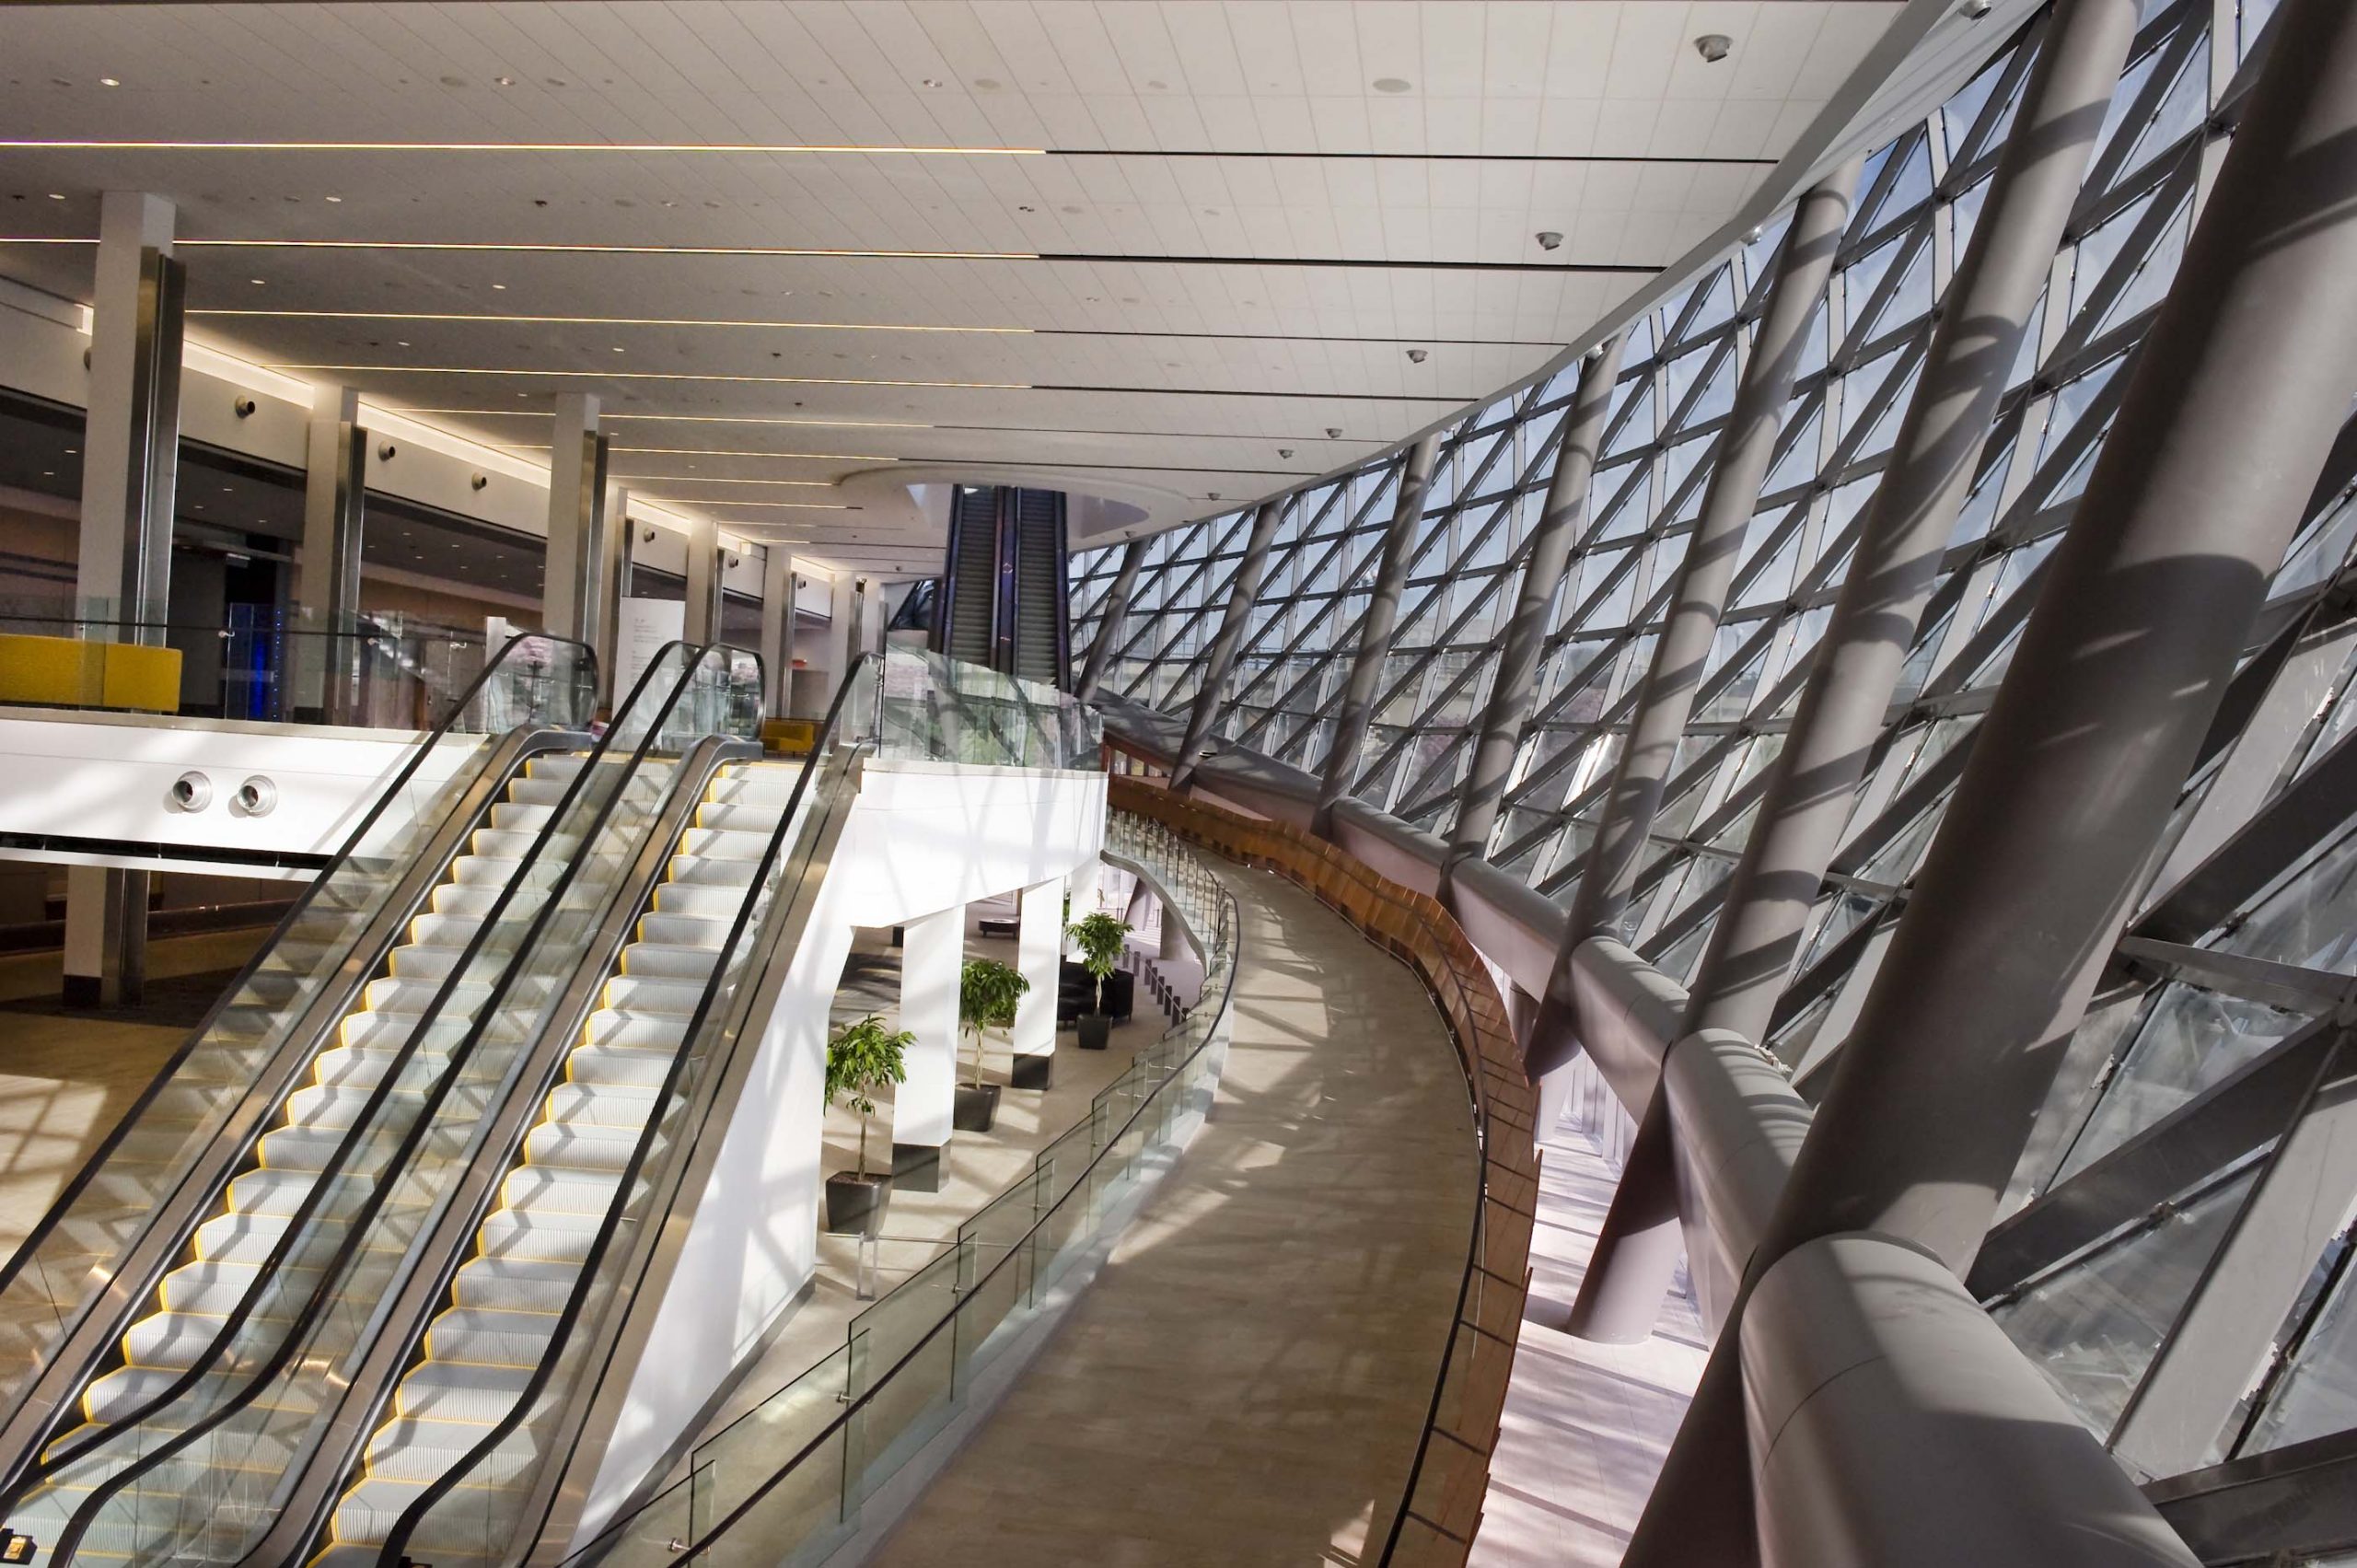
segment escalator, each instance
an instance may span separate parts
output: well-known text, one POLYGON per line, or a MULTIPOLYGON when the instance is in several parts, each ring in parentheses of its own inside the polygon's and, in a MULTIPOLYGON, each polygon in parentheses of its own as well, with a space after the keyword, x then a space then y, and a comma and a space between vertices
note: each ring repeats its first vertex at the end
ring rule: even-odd
MULTIPOLYGON (((462 1461, 485 1427, 512 1410, 558 1332, 561 1317, 687 1036, 739 908, 745 904, 801 770, 797 765, 730 763, 715 776, 620 957, 543 1106, 452 1284, 447 1301, 424 1331, 421 1353, 366 1447, 363 1475, 335 1506, 327 1562, 372 1562, 401 1516, 435 1480, 462 1461)), ((459 1557, 448 1542, 435 1542, 435 1561, 459 1557)))
POLYGON ((675 1258, 659 1244, 680 1225, 682 1195, 698 1190, 691 1156, 731 1118, 857 791, 860 761, 875 745, 883 662, 870 655, 851 671, 809 755, 794 762, 723 766, 669 844, 663 872, 576 1020, 567 1024, 546 1082, 528 1091, 531 1109, 492 1140, 470 1180, 474 1206, 446 1219, 443 1274, 432 1290, 410 1293, 406 1352, 379 1382, 355 1377, 346 1448, 322 1454, 283 1492, 279 1525, 246 1562, 444 1565, 518 1561, 550 1532, 563 1536, 593 1484, 675 1258))
POLYGON ((1000 533, 996 488, 989 487, 958 487, 952 504, 946 587, 941 598, 941 613, 945 616, 935 647, 953 658, 991 668, 997 663, 1000 533))
MULTIPOLYGON (((52 1219, 51 1237, 81 1235, 116 1169, 109 1158, 168 1140, 185 1101, 232 1100, 202 1159, 146 1188, 170 1190, 141 1236, 116 1241, 111 1280, 79 1307, 74 1329, 24 1353, 34 1394, 11 1416, 6 1510, 9 1528, 34 1539, 37 1561, 237 1559, 275 1522, 282 1485, 334 1431, 354 1370, 363 1369, 403 1287, 433 1260, 418 1244, 436 1234, 517 1085, 537 1071, 536 1044, 581 988, 576 970, 603 958, 597 937, 638 907, 714 765, 758 752, 742 736, 758 721, 759 667, 748 655, 676 645, 656 660, 600 741, 540 727, 495 745, 438 794, 435 832, 348 847, 273 946, 290 968, 317 939, 314 913, 368 912, 288 1025, 264 1073, 238 1090, 238 1056, 213 1038, 287 1011, 269 963, 258 964, 210 1029, 177 1060, 52 1219)), ((447 738, 438 731, 388 797, 451 763, 420 767, 447 738)), ((48 1271, 20 1253, 0 1292, 48 1271)), ((514 704, 494 686, 485 714, 514 704)))
POLYGON ((945 587, 939 598, 934 648, 958 659, 1051 686, 1068 686, 1070 674, 1065 497, 1059 492, 988 486, 960 486, 952 504, 945 587))
POLYGON ((1064 497, 1059 493, 1027 489, 1013 492, 1015 558, 1013 615, 1013 675, 1059 688, 1069 687, 1069 595, 1066 577, 1064 497))

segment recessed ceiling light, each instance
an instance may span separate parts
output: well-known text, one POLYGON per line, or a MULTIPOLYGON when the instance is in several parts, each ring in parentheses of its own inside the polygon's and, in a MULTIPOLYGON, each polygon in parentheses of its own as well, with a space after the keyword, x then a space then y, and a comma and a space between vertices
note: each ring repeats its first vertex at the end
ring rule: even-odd
POLYGON ((62 202, 66 200, 64 193, 52 192, 48 193, 48 199, 62 202))
POLYGON ((612 352, 618 354, 625 353, 627 351, 621 345, 613 345, 612 352))
POLYGON ((502 75, 494 78, 496 85, 504 87, 517 86, 517 78, 511 75, 502 75))
POLYGON ((120 87, 121 83, 119 79, 111 77, 102 77, 99 79, 101 86, 111 88, 120 87))
POLYGON ((330 203, 341 203, 343 199, 339 195, 331 194, 324 197, 325 201, 330 203))
POLYGON ((254 277, 250 279, 250 283, 254 285, 265 285, 266 281, 260 277, 254 277))
POLYGON ((493 283, 491 286, 495 291, 505 291, 508 287, 503 283, 493 283))

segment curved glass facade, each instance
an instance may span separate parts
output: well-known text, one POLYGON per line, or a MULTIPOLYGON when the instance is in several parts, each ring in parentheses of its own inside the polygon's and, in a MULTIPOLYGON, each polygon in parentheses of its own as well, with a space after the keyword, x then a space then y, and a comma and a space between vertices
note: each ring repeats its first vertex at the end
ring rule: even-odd
MULTIPOLYGON (((2221 1251, 2262 1235, 2303 1260, 2241 1400, 2192 1467, 2357 1426, 2357 1289, 2345 1264, 2354 1176, 2300 1177, 2284 1151, 2337 1112, 2313 1093, 2250 1112, 2253 1074, 2331 1050, 2334 1010, 2357 958, 2357 623, 2350 596, 2357 426, 2338 446, 2252 631, 2246 658, 2152 865, 2142 908, 2075 1039, 1972 1284, 2095 1430, 2118 1444, 2134 1397, 2221 1251), (2119 1221, 2040 1249, 2012 1222, 2061 1188, 2119 1221), (2165 1141, 2189 1153, 2178 1162, 2128 1158, 2165 1141)), ((1804 1095, 1816 1093, 1871 983, 1882 952, 2120 400, 2124 366, 2156 316, 2250 80, 2270 0, 2151 0, 1989 438, 1768 1042, 1804 1095)), ((2004 45, 1936 110, 1872 151, 1742 550, 1736 577, 1623 926, 1640 955, 1680 980, 1698 963, 1915 385, 1939 305, 1972 232, 2038 47, 2042 18, 2004 45)), ((1620 328, 1627 343, 1584 528, 1555 600, 1535 693, 1487 855, 1559 901, 1572 895, 1713 466, 1788 212, 1620 328)), ((1352 794, 1423 830, 1449 833, 1577 368, 1482 406, 1446 431, 1352 794)), ((1399 456, 1292 495, 1215 728, 1226 740, 1321 773, 1396 484, 1399 456)), ((1154 540, 1102 688, 1177 714, 1194 699, 1249 512, 1197 524, 1154 540)), ((1074 557, 1076 647, 1095 637, 1120 550, 1074 557)))

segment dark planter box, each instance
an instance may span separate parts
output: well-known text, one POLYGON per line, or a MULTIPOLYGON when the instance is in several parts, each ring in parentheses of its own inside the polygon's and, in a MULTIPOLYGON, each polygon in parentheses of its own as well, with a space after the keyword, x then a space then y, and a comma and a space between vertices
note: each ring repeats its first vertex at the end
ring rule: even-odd
POLYGON ((1082 1013, 1077 1019, 1080 1049, 1102 1051, 1107 1049, 1113 1019, 1107 1016, 1095 1013, 1082 1013))
POLYGON ((1002 1086, 986 1084, 978 1087, 960 1084, 955 1091, 953 1109, 953 1130, 965 1132, 989 1132, 993 1127, 1002 1086))
POLYGON ((896 1191, 917 1192, 935 1192, 940 1191, 942 1147, 935 1145, 906 1144, 896 1142, 893 1145, 892 1184, 896 1191))
POLYGON ((880 1233, 890 1191, 891 1179, 887 1176, 861 1177, 847 1173, 830 1176, 825 1182, 826 1228, 830 1234, 875 1237, 880 1233))
POLYGON ((1012 1059, 1010 1086, 1018 1090, 1042 1091, 1051 1086, 1053 1051, 1045 1053, 1015 1055, 1012 1059))

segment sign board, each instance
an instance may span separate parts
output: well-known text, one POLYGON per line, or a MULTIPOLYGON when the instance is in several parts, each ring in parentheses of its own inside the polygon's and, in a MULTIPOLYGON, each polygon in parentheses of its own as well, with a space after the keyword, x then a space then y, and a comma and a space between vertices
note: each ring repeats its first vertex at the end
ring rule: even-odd
POLYGON ((643 673, 654 661, 665 645, 683 637, 686 604, 683 600, 627 598, 621 599, 616 639, 616 664, 611 689, 616 707, 626 700, 643 673))

